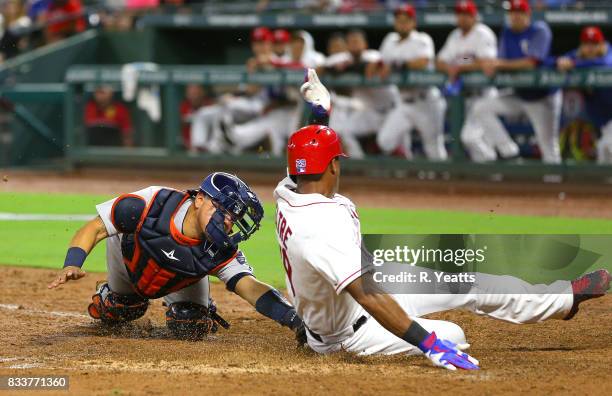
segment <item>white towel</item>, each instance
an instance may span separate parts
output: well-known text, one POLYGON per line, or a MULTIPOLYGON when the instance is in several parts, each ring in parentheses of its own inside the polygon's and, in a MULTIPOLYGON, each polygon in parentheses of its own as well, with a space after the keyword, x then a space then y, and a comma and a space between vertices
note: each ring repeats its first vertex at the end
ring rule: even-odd
POLYGON ((138 81, 140 73, 144 71, 152 72, 158 70, 158 65, 148 62, 136 62, 123 65, 121 72, 123 99, 128 102, 130 102, 137 98, 137 106, 146 112, 151 119, 155 122, 161 121, 161 104, 159 92, 159 86, 155 84, 145 87, 139 87, 138 81))

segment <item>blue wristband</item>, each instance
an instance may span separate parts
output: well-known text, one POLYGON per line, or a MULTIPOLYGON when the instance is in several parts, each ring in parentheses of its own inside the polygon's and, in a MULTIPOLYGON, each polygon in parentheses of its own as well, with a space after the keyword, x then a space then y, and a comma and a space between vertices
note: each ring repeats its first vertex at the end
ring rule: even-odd
POLYGON ((70 247, 67 252, 64 264, 64 268, 68 266, 73 266, 81 268, 82 267, 87 256, 87 252, 85 252, 82 248, 78 247, 70 247))

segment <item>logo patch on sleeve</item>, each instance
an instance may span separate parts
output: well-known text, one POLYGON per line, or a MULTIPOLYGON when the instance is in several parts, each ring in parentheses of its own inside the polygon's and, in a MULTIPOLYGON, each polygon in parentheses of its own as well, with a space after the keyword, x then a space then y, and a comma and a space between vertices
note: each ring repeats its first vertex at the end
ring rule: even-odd
POLYGON ((242 252, 243 251, 239 251, 236 257, 236 259, 241 265, 245 265, 247 263, 246 258, 242 252))

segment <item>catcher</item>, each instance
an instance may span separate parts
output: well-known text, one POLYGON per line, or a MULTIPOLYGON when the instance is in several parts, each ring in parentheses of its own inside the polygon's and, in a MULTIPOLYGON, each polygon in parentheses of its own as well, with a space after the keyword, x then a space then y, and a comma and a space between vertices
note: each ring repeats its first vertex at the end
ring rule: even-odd
POLYGON ((98 216, 83 226, 73 237, 62 269, 55 280, 47 286, 52 289, 72 280, 78 280, 85 276, 85 272, 81 269, 89 252, 101 241, 106 239, 108 281, 99 284, 88 308, 90 316, 107 324, 118 324, 138 319, 144 315, 151 299, 163 298, 167 306, 166 325, 177 338, 200 339, 209 332, 218 330, 217 323, 226 328, 230 326, 216 312, 216 308, 210 297, 208 275, 214 275, 224 282, 227 288, 249 302, 260 313, 293 330, 299 340, 305 338, 303 325, 295 310, 274 288, 257 280, 244 255, 238 248, 240 242, 246 240, 258 230, 264 211, 258 198, 243 181, 236 176, 221 172, 215 172, 206 177, 197 189, 184 191, 154 186, 129 194, 125 194, 96 206, 98 216))

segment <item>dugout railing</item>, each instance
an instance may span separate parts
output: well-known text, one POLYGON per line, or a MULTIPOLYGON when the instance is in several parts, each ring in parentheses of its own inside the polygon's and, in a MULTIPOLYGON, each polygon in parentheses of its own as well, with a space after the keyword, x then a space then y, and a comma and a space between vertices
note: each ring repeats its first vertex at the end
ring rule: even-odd
MULTIPOLYGON (((139 27, 147 27, 156 29, 173 28, 217 29, 226 30, 232 27, 244 29, 259 26, 266 26, 272 28, 333 29, 352 28, 372 29, 379 28, 391 29, 393 25, 393 13, 387 10, 375 11, 366 13, 360 12, 317 12, 311 13, 298 10, 257 13, 252 11, 244 13, 222 12, 209 13, 205 12, 200 12, 169 14, 158 14, 152 13, 144 15, 137 22, 139 27)), ((533 15, 534 20, 544 20, 552 26, 571 26, 589 24, 608 26, 612 20, 612 7, 609 3, 604 6, 600 5, 583 9, 560 9, 534 10, 533 15)), ((455 26, 456 18, 453 6, 419 10, 417 14, 417 24, 420 29, 424 29, 455 26)), ((491 27, 501 27, 505 21, 506 15, 502 7, 485 6, 480 9, 480 17, 482 22, 491 27)))
MULTIPOLYGON (((77 109, 78 97, 85 87, 91 87, 102 83, 118 85, 121 80, 121 66, 78 66, 70 67, 66 73, 64 103, 64 138, 66 162, 71 166, 103 165, 136 166, 199 167, 217 166, 234 169, 269 170, 283 171, 284 159, 271 158, 264 154, 220 155, 188 155, 180 146, 181 119, 178 111, 182 86, 189 83, 230 86, 246 83, 264 85, 289 85, 297 87, 303 82, 304 74, 300 71, 281 71, 248 73, 240 66, 182 66, 160 67, 157 71, 139 73, 139 85, 159 85, 162 104, 162 118, 160 124, 141 131, 141 140, 149 147, 86 147, 79 135, 82 113, 77 109), (157 139, 158 145, 150 145, 157 139)), ((448 162, 411 161, 390 157, 376 156, 360 160, 348 160, 345 167, 349 172, 365 174, 376 177, 402 177, 412 174, 425 178, 445 178, 482 177, 497 180, 513 178, 532 178, 553 182, 565 180, 612 182, 612 166, 598 165, 592 162, 578 162, 566 159, 562 165, 546 165, 536 160, 474 164, 466 158, 459 137, 464 115, 464 97, 460 95, 448 98, 448 124, 450 132, 449 151, 451 158, 448 162)), ((491 79, 479 73, 464 76, 464 88, 472 88, 494 85, 500 87, 546 87, 579 88, 612 87, 612 70, 597 69, 570 73, 561 73, 551 70, 514 73, 500 73, 491 79)), ((359 75, 348 74, 333 78, 327 77, 323 80, 329 87, 392 84, 403 86, 444 86, 447 77, 441 73, 424 71, 390 75, 389 80, 367 79, 359 75)))

